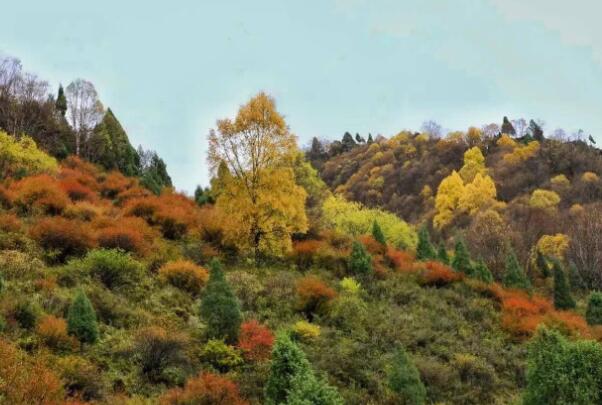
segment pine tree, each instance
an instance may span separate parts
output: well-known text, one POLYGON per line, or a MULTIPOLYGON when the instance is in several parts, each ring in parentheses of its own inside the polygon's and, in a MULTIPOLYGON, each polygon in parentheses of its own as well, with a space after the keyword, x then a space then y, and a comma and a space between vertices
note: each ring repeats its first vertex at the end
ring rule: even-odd
POLYGON ((544 139, 544 135, 543 130, 539 124, 537 123, 532 119, 531 118, 529 125, 528 131, 532 138, 537 141, 542 142, 544 139))
POLYGON ((369 133, 367 141, 367 145, 368 143, 369 145, 373 143, 374 141, 372 136, 371 133, 369 133))
POLYGON ((476 264, 474 267, 472 276, 477 279, 486 283, 490 283, 493 281, 493 277, 490 271, 485 263, 481 258, 476 264))
POLYGON ((550 273, 548 264, 547 260, 541 251, 537 250, 536 264, 541 273, 544 278, 549 277, 550 273))
POLYGON ((444 243, 442 241, 439 245, 437 255, 437 260, 444 264, 449 265, 450 263, 449 257, 444 243))
POLYGON ((349 259, 348 266, 351 273, 358 276, 365 276, 369 275, 372 271, 372 258, 366 250, 364 246, 358 241, 354 241, 352 246, 352 250, 351 255, 349 259))
POLYGON ((506 260, 506 264, 505 273, 502 281, 505 287, 515 288, 530 289, 530 282, 527 277, 523 269, 519 263, 514 251, 511 250, 506 260))
POLYGON ((311 375, 309 376, 296 376, 292 381, 292 387, 288 395, 286 403, 288 405, 342 405, 344 404, 343 400, 337 390, 331 386, 323 379, 311 375))
POLYGON ((351 150, 357 146, 357 145, 353 137, 349 132, 345 132, 341 141, 344 153, 345 152, 347 152, 351 150))
POLYGON ((426 390, 420 378, 418 371, 412 361, 403 348, 400 347, 397 351, 393 361, 393 365, 389 374, 389 387, 402 399, 404 404, 413 405, 421 405, 426 403, 426 390))
POLYGON ((469 253, 463 241, 460 238, 456 243, 455 247, 454 256, 451 263, 452 267, 455 271, 463 273, 470 276, 472 274, 472 270, 469 253))
POLYGON ((587 307, 586 314, 586 320, 589 325, 602 325, 602 292, 595 291, 590 294, 587 307))
POLYGON ((386 239, 384 234, 380 226, 377 221, 373 221, 372 231, 372 235, 374 239, 378 242, 383 245, 386 245, 386 239))
POLYGON ((81 343, 95 343, 98 339, 99 334, 96 314, 92 305, 85 293, 80 290, 75 297, 69 308, 67 319, 68 333, 75 336, 81 343))
POLYGON ((503 117, 503 122, 501 128, 501 133, 503 134, 512 135, 516 135, 516 133, 515 129, 512 124, 506 116, 503 117))
POLYGON ((237 341, 240 327, 242 320, 239 303, 232 291, 223 273, 221 265, 216 258, 210 264, 210 276, 202 298, 200 309, 200 313, 207 326, 207 336, 212 339, 223 339, 228 343, 232 344, 237 341))
POLYGON ((269 376, 265 388, 265 398, 267 404, 274 405, 287 403, 287 398, 296 378, 308 379, 312 373, 310 365, 304 353, 290 337, 287 333, 281 332, 277 337, 272 352, 272 357, 269 376))
POLYGON ((63 117, 67 114, 66 113, 68 107, 67 105, 67 101, 62 84, 60 84, 59 87, 57 97, 55 104, 55 106, 56 110, 60 112, 60 113, 63 117))
POLYGON ((569 286, 566 279, 564 271, 559 261, 554 260, 553 264, 554 284, 554 305, 556 309, 565 310, 575 308, 576 304, 574 300, 571 295, 569 286))
POLYGON ((418 234, 418 240, 416 252, 416 258, 421 261, 425 261, 433 259, 437 256, 434 248, 430 240, 430 236, 428 230, 426 226, 422 226, 418 234))

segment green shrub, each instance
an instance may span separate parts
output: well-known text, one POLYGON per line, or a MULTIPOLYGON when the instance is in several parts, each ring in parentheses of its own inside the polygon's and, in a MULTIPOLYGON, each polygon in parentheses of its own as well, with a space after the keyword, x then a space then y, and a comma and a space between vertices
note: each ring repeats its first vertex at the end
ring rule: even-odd
POLYGON ((521 267, 515 254, 512 250, 506 260, 506 264, 505 273, 502 281, 504 286, 509 288, 530 289, 531 285, 522 267, 521 267))
POLYGON ((31 329, 35 326, 40 313, 39 307, 31 301, 20 301, 15 306, 13 314, 14 318, 22 328, 27 329, 31 329))
POLYGON ((455 247, 454 256, 451 263, 452 267, 455 271, 463 273, 470 276, 472 273, 472 269, 469 252, 466 246, 462 240, 457 240, 455 247))
POLYGON ((560 263, 555 259, 553 263, 554 287, 554 305, 556 309, 564 310, 571 309, 575 308, 576 304, 570 292, 570 288, 567 282, 565 274, 560 263))
POLYGON ((223 340, 210 339, 204 346, 201 352, 201 359, 205 362, 209 364, 217 370, 221 372, 226 372, 232 368, 242 364, 242 358, 235 348, 224 343, 223 340))
POLYGON ((595 291, 590 294, 587 307, 586 314, 586 319, 589 325, 602 325, 602 292, 595 291))
POLYGON ((99 334, 95 310, 84 292, 80 290, 76 295, 68 311, 67 324, 69 334, 74 336, 82 343, 95 343, 98 339, 99 334))
POLYGON ((383 245, 386 245, 386 241, 385 236, 381 228, 376 220, 373 222, 372 231, 372 235, 374 239, 378 242, 383 245))
POLYGON ((134 284, 141 279, 143 272, 143 266, 129 254, 121 250, 107 249, 97 249, 88 253, 81 263, 88 273, 97 278, 108 288, 111 289, 134 284))
POLYGON ((425 404, 426 400, 426 390, 421 380, 418 371, 412 361, 403 348, 400 347, 396 352, 391 369, 389 373, 389 386, 393 392, 397 394, 399 398, 405 401, 404 403, 410 405, 418 405, 425 404))
POLYGON ((360 276, 366 276, 372 273, 372 258, 366 250, 364 246, 358 241, 354 241, 352 246, 352 250, 351 255, 349 259, 348 266, 350 272, 355 275, 360 276))
POLYGON ((427 226, 422 226, 418 234, 418 241, 416 251, 416 259, 420 261, 424 261, 431 260, 436 258, 436 253, 434 248, 430 240, 430 236, 426 227, 427 226))

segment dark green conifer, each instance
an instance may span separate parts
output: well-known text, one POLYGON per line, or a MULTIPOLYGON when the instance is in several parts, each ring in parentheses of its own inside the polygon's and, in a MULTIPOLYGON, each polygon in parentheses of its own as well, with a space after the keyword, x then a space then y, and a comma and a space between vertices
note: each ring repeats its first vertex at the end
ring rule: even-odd
POLYGON ((437 255, 437 260, 444 264, 449 265, 450 263, 449 256, 447 252, 447 250, 444 243, 442 241, 439 245, 437 255))
POLYGON ((493 281, 493 277, 485 262, 481 259, 476 263, 476 265, 474 266, 472 278, 473 277, 477 279, 486 283, 490 283, 493 281))
POLYGON ((85 293, 81 289, 76 295, 68 311, 67 321, 68 333, 74 336, 82 343, 95 343, 98 339, 99 334, 96 314, 92 305, 85 293))
POLYGON ((66 115, 67 107, 68 109, 67 101, 62 84, 60 84, 59 87, 56 101, 55 102, 55 107, 63 117, 66 115))
POLYGON ((528 279, 513 250, 511 250, 507 257, 506 262, 505 274, 502 281, 505 287, 526 289, 530 289, 531 285, 529 279, 528 279))
POLYGON ((509 119, 505 116, 503 118, 503 122, 501 128, 501 133, 513 136, 517 134, 516 133, 515 129, 509 119))
POLYGON ((587 307, 586 314, 586 319, 589 325, 602 325, 602 292, 595 291, 590 294, 587 307))
POLYGON ((374 239, 378 242, 383 245, 386 245, 386 239, 384 234, 380 226, 377 221, 373 221, 372 231, 372 235, 374 239))
POLYGON ((418 241, 416 251, 416 258, 421 261, 425 261, 435 259, 437 255, 433 246, 430 240, 430 236, 428 230, 426 226, 422 226, 419 231, 418 236, 418 241))
POLYGON ((556 309, 564 310, 571 309, 575 308, 576 304, 572 296, 571 295, 569 286, 567 282, 565 274, 559 261, 555 260, 553 262, 554 286, 554 305, 556 309))
POLYGON ((546 258, 538 249, 536 260, 536 264, 541 273, 544 278, 549 276, 550 275, 549 266, 546 258))
POLYGON ((351 273, 358 276, 365 276, 369 275, 372 271, 372 259, 370 255, 366 250, 364 246, 358 241, 354 241, 352 246, 352 250, 351 255, 349 259, 348 266, 351 273))
POLYGON ((397 394, 404 404, 413 405, 421 405, 426 403, 426 390, 421 380, 418 371, 410 358, 403 348, 399 347, 393 360, 392 367, 389 376, 389 387, 397 394))
POLYGON ((453 269, 458 272, 461 272, 469 276, 472 274, 472 268, 469 253, 463 241, 460 238, 456 243, 455 247, 454 256, 451 263, 453 269))

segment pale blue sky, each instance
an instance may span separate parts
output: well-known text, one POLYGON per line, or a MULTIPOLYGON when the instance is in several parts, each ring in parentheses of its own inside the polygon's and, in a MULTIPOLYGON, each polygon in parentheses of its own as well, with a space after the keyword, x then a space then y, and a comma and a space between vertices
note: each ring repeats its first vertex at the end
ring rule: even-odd
POLYGON ((237 107, 260 89, 275 95, 279 108, 304 145, 314 136, 338 139, 344 131, 390 135, 404 129, 418 129, 423 121, 433 118, 450 130, 502 120, 502 116, 544 119, 550 131, 560 126, 570 132, 582 127, 602 141, 602 26, 597 22, 602 10, 597 0, 417 0, 395 1, 357 0, 285 1, 144 1, 20 0, 1 5, 0 51, 20 58, 27 69, 56 84, 81 77, 94 82, 105 105, 110 106, 127 130, 133 144, 155 149, 166 161, 177 188, 192 191, 196 184, 209 182, 205 163, 206 135, 217 119, 235 114, 237 107))

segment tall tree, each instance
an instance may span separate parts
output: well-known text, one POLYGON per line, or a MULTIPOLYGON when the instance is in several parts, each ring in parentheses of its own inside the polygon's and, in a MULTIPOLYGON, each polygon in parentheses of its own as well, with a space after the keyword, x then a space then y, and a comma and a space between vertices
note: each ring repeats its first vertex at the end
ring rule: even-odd
POLYGON ((352 250, 351 255, 349 259, 348 266, 351 273, 358 276, 365 276, 369 275, 372 271, 372 259, 370 255, 366 250, 364 246, 358 241, 354 241, 352 245, 352 250))
POLYGON ((231 344, 237 342, 240 327, 242 320, 239 303, 236 297, 233 293, 223 273, 221 265, 216 258, 210 264, 210 276, 201 301, 200 312, 202 318, 207 326, 207 334, 209 338, 218 339, 222 339, 231 344))
POLYGON ((422 226, 418 234, 418 242, 416 250, 416 258, 421 261, 430 260, 436 258, 436 254, 435 249, 432 244, 430 240, 430 236, 428 230, 426 226, 422 226))
POLYGON ((575 308, 576 304, 570 292, 570 288, 566 278, 565 273, 559 261, 554 259, 553 263, 554 285, 554 305, 556 309, 564 310, 571 309, 575 308))
POLYGON ((421 380, 418 371, 410 358, 404 349, 401 346, 396 352, 389 375, 389 386, 398 396, 404 404, 413 405, 421 405, 426 403, 426 390, 421 380))
POLYGON ((358 146, 353 138, 353 137, 349 132, 345 132, 341 141, 344 153, 345 152, 351 151, 354 147, 358 146))
POLYGON ((450 263, 449 257, 447 251, 445 244, 442 241, 439 245, 437 255, 437 260, 444 264, 449 265, 450 263))
POLYGON ((257 265, 263 252, 279 254, 290 249, 292 232, 304 232, 307 228, 307 219, 305 213, 306 191, 296 184, 292 167, 292 160, 297 149, 295 136, 291 134, 282 116, 277 112, 274 100, 265 93, 259 93, 246 104, 241 106, 235 120, 225 119, 217 121, 217 130, 210 130, 208 160, 214 173, 223 161, 231 175, 223 184, 215 205, 225 212, 232 221, 233 226, 225 229, 230 238, 242 249, 251 248, 257 265))
POLYGON ((452 260, 452 266, 455 271, 463 273, 467 275, 471 275, 473 270, 471 265, 470 256, 467 248, 463 241, 460 239, 456 242, 455 247, 454 256, 452 260))
POLYGON ((588 299, 588 303, 586 313, 586 320, 589 325, 602 325, 602 293, 597 291, 593 291, 590 295, 588 299))
POLYGON ((505 115, 503 118, 503 122, 501 128, 501 133, 503 134, 512 135, 516 135, 516 131, 514 127, 507 117, 505 115))
POLYGON ((59 87, 55 104, 56 109, 58 110, 63 117, 66 115, 67 109, 68 108, 67 101, 64 90, 62 84, 60 84, 59 87))
POLYGON ((96 314, 92 305, 85 293, 81 289, 75 297, 68 310, 67 323, 69 334, 73 335, 82 343, 94 343, 97 341, 99 333, 98 328, 96 314))
POLYGON ((167 171, 167 166, 161 157, 153 150, 144 150, 141 145, 138 148, 137 153, 139 157, 139 167, 141 182, 143 185, 158 195, 164 187, 172 187, 172 181, 167 171))
POLYGON ((76 134, 76 155, 80 155, 82 147, 91 131, 101 119, 104 109, 98 97, 98 94, 94 86, 91 82, 81 79, 77 79, 69 84, 66 89, 66 95, 69 115, 68 116, 71 125, 76 134))
POLYGON ((373 222, 372 231, 372 235, 374 239, 378 242, 383 245, 386 245, 386 239, 381 227, 380 226, 376 220, 373 222))
POLYGON ((493 281, 493 277, 485 262, 481 259, 477 261, 477 262, 473 269, 473 272, 472 277, 476 278, 477 279, 486 283, 490 283, 493 281))
POLYGON ((506 260, 506 264, 505 273, 502 280, 505 287, 527 289, 531 288, 530 282, 518 260, 514 251, 512 249, 508 255, 506 260))
POLYGON ((544 141, 544 133, 542 128, 540 124, 531 119, 529 123, 528 132, 533 138, 534 139, 540 142, 544 141))

